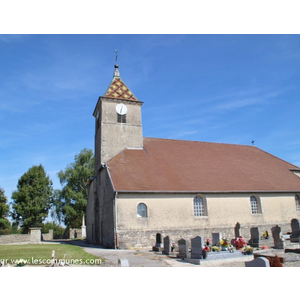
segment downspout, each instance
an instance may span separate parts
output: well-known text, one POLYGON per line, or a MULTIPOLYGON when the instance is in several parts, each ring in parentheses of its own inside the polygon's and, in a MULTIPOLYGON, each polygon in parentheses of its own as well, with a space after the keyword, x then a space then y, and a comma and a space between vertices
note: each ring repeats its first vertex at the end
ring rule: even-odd
POLYGON ((114 201, 115 203, 114 207, 115 213, 115 248, 117 249, 119 248, 118 233, 117 224, 118 224, 117 220, 118 222, 117 215, 117 199, 118 193, 116 190, 115 195, 114 201))

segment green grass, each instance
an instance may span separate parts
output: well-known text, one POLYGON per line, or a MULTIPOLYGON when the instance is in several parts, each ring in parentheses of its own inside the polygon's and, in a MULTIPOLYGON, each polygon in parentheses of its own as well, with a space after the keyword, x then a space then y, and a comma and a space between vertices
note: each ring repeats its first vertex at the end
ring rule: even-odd
POLYGON ((63 259, 66 253, 65 259, 70 263, 77 264, 89 265, 100 264, 100 258, 103 263, 104 259, 87 253, 81 248, 77 246, 64 244, 52 244, 37 244, 15 245, 0 245, 0 261, 4 259, 7 263, 13 264, 13 260, 22 259, 28 260, 28 264, 37 265, 45 265, 50 264, 52 254, 52 250, 55 250, 55 260, 63 259), (98 261, 94 262, 96 258, 98 261))

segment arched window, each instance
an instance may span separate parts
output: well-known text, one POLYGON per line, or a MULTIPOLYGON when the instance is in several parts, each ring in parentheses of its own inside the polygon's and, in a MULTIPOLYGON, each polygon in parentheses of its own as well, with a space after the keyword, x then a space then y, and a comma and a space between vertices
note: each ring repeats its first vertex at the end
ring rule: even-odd
POLYGON ((143 218, 147 217, 147 206, 143 203, 139 203, 137 207, 137 216, 139 217, 143 217, 143 218))
POLYGON ((297 193, 295 196, 296 207, 296 211, 299 212, 300 212, 300 197, 297 193))
POLYGON ((207 215, 206 200, 205 198, 200 196, 196 196, 194 199, 194 216, 205 216, 207 215))
POLYGON ((260 214, 262 213, 260 200, 259 197, 257 197, 253 195, 250 197, 251 209, 252 214, 260 214))

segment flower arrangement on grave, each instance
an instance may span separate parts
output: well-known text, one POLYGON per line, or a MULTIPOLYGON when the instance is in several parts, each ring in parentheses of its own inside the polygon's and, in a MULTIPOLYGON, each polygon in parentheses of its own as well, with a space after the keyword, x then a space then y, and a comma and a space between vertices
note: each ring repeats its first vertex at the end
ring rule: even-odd
POLYGON ((233 245, 229 245, 228 247, 228 251, 231 253, 233 253, 235 249, 233 245))
POLYGON ((212 252, 220 252, 221 250, 221 248, 217 246, 212 246, 212 249, 211 247, 212 252))
POLYGON ((263 234, 261 236, 261 238, 268 239, 269 237, 268 231, 267 231, 263 232, 263 234))
POLYGON ((210 243, 210 239, 208 237, 206 240, 206 244, 208 247, 210 243))
POLYGON ((278 256, 279 255, 275 255, 275 257, 274 258, 268 257, 267 256, 268 261, 269 259, 270 267, 283 267, 278 256))
POLYGON ((171 252, 173 252, 176 247, 177 246, 175 242, 172 242, 171 248, 171 252))
POLYGON ((264 250, 269 248, 267 247, 269 246, 264 245, 263 247, 262 245, 262 249, 264 249, 264 250))
POLYGON ((247 244, 247 243, 244 239, 244 238, 240 236, 241 237, 232 240, 231 243, 237 250, 240 249, 244 248, 247 244))
POLYGON ((210 251, 210 248, 207 246, 206 245, 203 249, 203 251, 208 252, 210 251))
POLYGON ((243 253, 244 251, 245 253, 245 254, 249 255, 253 253, 253 248, 252 247, 247 245, 244 249, 243 253))
POLYGON ((219 245, 223 248, 227 248, 229 246, 228 239, 224 238, 223 238, 219 241, 219 245))
POLYGON ((20 259, 16 261, 16 267, 22 267, 26 265, 26 260, 22 259, 20 259))

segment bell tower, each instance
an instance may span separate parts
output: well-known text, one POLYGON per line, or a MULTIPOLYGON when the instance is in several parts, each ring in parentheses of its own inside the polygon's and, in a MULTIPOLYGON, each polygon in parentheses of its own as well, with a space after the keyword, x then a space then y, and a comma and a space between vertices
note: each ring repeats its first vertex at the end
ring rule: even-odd
POLYGON ((143 140, 141 114, 141 109, 143 102, 139 101, 125 84, 121 78, 119 72, 119 68, 116 63, 113 78, 107 90, 103 96, 99 98, 93 114, 95 118, 95 173, 99 170, 101 164, 105 163, 127 148, 134 148, 143 149, 143 140))

